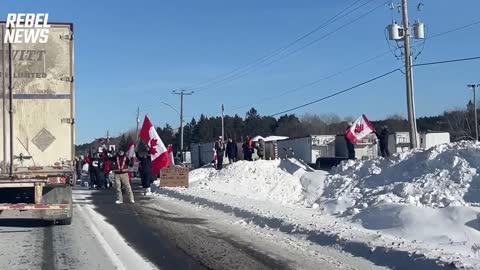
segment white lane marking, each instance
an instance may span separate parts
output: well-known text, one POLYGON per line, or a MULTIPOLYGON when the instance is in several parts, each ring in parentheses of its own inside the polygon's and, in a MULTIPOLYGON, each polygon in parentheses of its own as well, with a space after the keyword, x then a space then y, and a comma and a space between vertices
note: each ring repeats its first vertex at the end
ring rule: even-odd
POLYGON ((82 204, 86 201, 79 200, 77 199, 82 199, 89 194, 83 193, 85 194, 77 194, 73 199, 74 203, 78 203, 75 206, 89 225, 96 237, 114 265, 118 270, 137 269, 150 269, 154 270, 158 268, 138 254, 125 240, 112 224, 105 221, 105 217, 96 211, 94 206, 89 204, 82 204))
POLYGON ((114 267, 119 270, 127 270, 127 269, 120 259, 109 244, 107 242, 103 236, 97 228, 93 221, 88 215, 88 214, 84 212, 83 207, 80 207, 76 205, 75 206, 78 210, 78 212, 84 217, 82 218, 92 226, 89 226, 89 227, 95 235, 100 244, 105 251, 112 262, 114 267))

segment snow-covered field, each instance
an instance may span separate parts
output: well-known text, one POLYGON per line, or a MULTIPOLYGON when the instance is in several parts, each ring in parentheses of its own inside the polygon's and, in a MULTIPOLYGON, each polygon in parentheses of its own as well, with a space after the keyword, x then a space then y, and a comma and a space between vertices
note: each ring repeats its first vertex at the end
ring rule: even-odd
POLYGON ((477 256, 480 251, 480 208, 480 176, 477 172, 480 162, 480 144, 471 141, 437 146, 428 150, 418 150, 396 155, 389 160, 381 159, 365 161, 348 161, 335 168, 331 172, 315 171, 300 161, 294 159, 250 162, 242 161, 232 164, 220 172, 208 167, 190 171, 190 188, 156 189, 157 193, 217 209, 243 218, 245 224, 272 228, 323 245, 334 246, 358 256, 362 256, 379 264, 393 267, 435 269, 440 265, 446 265, 470 268, 480 268, 480 260, 477 256))

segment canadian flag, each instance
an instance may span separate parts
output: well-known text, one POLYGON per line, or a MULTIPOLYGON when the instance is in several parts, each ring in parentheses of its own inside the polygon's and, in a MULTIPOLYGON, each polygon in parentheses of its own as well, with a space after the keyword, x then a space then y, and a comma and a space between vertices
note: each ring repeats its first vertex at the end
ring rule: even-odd
POLYGON ((157 175, 162 168, 170 166, 171 162, 169 153, 167 149, 156 131, 149 118, 145 115, 144 121, 142 127, 140 131, 139 137, 149 146, 152 163, 152 174, 157 175))
POLYGON ((373 132, 375 132, 375 129, 365 115, 363 115, 357 119, 346 131, 345 136, 354 144, 356 144, 362 139, 368 135, 373 132))
POLYGON ((127 152, 126 153, 127 157, 131 159, 135 158, 135 145, 133 141, 132 141, 128 144, 127 148, 127 152))

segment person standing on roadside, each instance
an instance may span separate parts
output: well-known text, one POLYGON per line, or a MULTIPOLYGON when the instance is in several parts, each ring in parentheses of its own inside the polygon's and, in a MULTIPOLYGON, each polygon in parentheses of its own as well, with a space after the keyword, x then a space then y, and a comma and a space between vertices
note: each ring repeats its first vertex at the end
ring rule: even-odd
POLYGON ((104 150, 102 158, 104 163, 103 166, 103 171, 105 187, 107 189, 112 187, 112 182, 111 184, 110 177, 111 165, 112 163, 110 159, 109 160, 108 152, 104 150))
POLYGON ((115 181, 116 196, 117 198, 115 204, 122 204, 123 202, 122 186, 124 186, 128 197, 131 203, 135 202, 131 186, 128 175, 128 168, 130 164, 130 159, 126 156, 124 151, 120 150, 116 156, 112 159, 113 167, 114 167, 115 181))
MULTIPOLYGON (((137 152, 136 154, 137 158, 140 163, 139 165, 141 169, 140 170, 140 174, 142 185, 144 189, 144 195, 150 195, 151 193, 151 185, 154 181, 154 177, 152 173, 152 167, 151 156, 148 154, 144 153, 141 154, 137 152)), ((149 149, 147 149, 147 153, 149 152, 149 149)))
POLYGON ((380 133, 376 132, 375 133, 379 141, 381 156, 385 158, 389 158, 390 156, 390 154, 388 148, 389 131, 387 126, 382 127, 382 131, 380 133))
POLYGON ((90 174, 90 184, 89 189, 96 189, 98 184, 97 174, 98 166, 99 168, 99 163, 97 157, 97 153, 94 153, 92 157, 90 157, 89 176, 90 174))
POLYGON ((257 154, 260 160, 261 159, 265 159, 265 142, 261 137, 258 142, 257 150, 257 154))
POLYGON ((89 164, 88 169, 90 182, 89 189, 94 189, 97 181, 96 176, 95 168, 94 159, 91 154, 89 154, 86 159, 86 162, 89 164))
POLYGON ((230 165, 231 164, 235 162, 236 162, 236 160, 238 152, 237 144, 234 142, 233 142, 232 138, 229 138, 227 144, 226 149, 226 153, 229 160, 230 165))
POLYGON ((103 171, 104 167, 104 163, 100 153, 96 153, 93 159, 92 164, 95 176, 95 179, 94 188, 99 189, 103 188, 105 184, 104 181, 104 176, 103 171))
POLYGON ((75 166, 77 178, 77 180, 80 180, 81 179, 82 167, 82 159, 81 161, 80 157, 76 157, 75 162, 75 166))
MULTIPOLYGON (((349 159, 353 160, 357 158, 355 158, 355 148, 353 143, 345 136, 346 143, 348 155, 348 159, 349 159)), ((350 123, 352 122, 348 123, 348 126, 346 130, 349 130, 353 124, 354 123, 350 123)))
POLYGON ((243 149, 244 156, 244 160, 250 161, 254 160, 252 158, 253 153, 252 138, 248 135, 247 134, 246 140, 242 147, 243 149))
POLYGON ((219 136, 219 138, 215 144, 215 148, 217 155, 217 170, 221 170, 223 167, 223 158, 225 154, 225 147, 222 136, 219 136))

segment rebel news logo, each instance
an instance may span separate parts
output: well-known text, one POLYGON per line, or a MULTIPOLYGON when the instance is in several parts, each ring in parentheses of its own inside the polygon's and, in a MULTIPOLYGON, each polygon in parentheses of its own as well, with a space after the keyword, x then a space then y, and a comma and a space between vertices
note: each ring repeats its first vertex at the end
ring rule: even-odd
POLYGON ((6 43, 47 43, 50 25, 48 23, 48 13, 9 13, 7 17, 6 26, 6 30, 3 42, 6 43))

